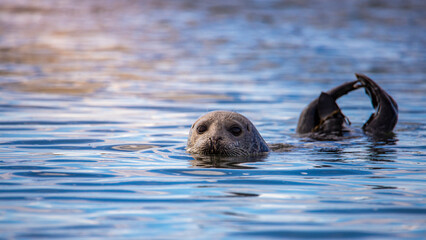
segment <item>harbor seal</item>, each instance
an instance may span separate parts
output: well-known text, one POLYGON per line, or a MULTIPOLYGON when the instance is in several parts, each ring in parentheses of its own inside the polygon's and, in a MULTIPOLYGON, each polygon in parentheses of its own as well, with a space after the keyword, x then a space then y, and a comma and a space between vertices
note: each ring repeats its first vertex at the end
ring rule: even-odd
POLYGON ((194 154, 209 155, 234 156, 245 156, 260 155, 269 152, 269 148, 268 146, 251 121, 239 113, 227 111, 213 111, 201 116, 192 126, 190 130, 187 145, 187 151, 194 154))
MULTIPOLYGON (((315 99, 304 109, 300 115, 296 129, 297 133, 307 135, 312 138, 322 140, 338 140, 346 130, 345 123, 351 124, 335 101, 342 96, 352 91, 360 88, 364 88, 366 93, 370 98, 375 111, 363 126, 364 134, 375 137, 390 136, 397 122, 398 116, 398 107, 394 99, 376 83, 371 79, 364 75, 360 74, 356 74, 357 80, 345 83, 326 92, 322 92, 319 97, 315 99)), ((227 111, 215 111, 206 114, 198 119, 191 127, 187 143, 187 152, 193 154, 230 157, 243 156, 252 156, 261 155, 273 151, 288 151, 291 147, 285 144, 274 144, 268 145, 264 140, 251 121, 239 113, 227 111)))

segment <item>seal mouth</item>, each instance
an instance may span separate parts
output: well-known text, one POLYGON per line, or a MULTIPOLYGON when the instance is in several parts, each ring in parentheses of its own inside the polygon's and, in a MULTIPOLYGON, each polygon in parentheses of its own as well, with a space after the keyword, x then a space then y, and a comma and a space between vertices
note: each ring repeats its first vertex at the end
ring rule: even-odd
POLYGON ((254 153, 251 154, 244 149, 238 148, 232 145, 228 145, 222 142, 218 141, 217 142, 213 141, 209 141, 205 146, 202 151, 201 151, 203 155, 217 156, 226 157, 240 157, 244 156, 257 155, 254 153))
POLYGON ((198 154, 200 154, 206 156, 232 157, 241 157, 256 156, 265 154, 266 152, 253 153, 248 151, 247 149, 237 147, 234 145, 229 145, 225 143, 210 141, 210 140, 205 142, 203 146, 199 148, 198 154))
POLYGON ((209 155, 228 156, 233 156, 235 155, 232 150, 232 146, 228 145, 223 139, 222 137, 210 137, 204 141, 203 145, 200 146, 200 153, 203 155, 209 155))

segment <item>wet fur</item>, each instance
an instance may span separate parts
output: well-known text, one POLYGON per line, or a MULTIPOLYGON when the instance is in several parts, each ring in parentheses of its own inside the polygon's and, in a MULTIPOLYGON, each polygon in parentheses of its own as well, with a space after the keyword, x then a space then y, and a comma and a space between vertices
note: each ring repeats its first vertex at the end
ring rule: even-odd
POLYGON ((237 156, 249 156, 262 154, 269 151, 268 146, 251 121, 242 115, 234 112, 222 111, 214 111, 216 112, 211 112, 199 118, 192 126, 189 135, 187 146, 187 151, 191 153, 206 155, 237 156), (226 128, 238 124, 243 131, 240 137, 233 136, 228 132, 226 128), (208 130, 202 134, 199 134, 196 129, 200 124, 208 125, 208 130))

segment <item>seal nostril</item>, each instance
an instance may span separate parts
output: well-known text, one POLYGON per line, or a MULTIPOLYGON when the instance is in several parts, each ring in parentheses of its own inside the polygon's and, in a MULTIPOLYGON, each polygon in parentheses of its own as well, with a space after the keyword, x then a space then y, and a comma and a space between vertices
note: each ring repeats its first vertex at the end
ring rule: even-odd
POLYGON ((223 140, 222 136, 215 136, 211 138, 212 141, 217 142, 223 140))
POLYGON ((220 153, 222 147, 222 143, 221 140, 224 139, 220 136, 213 136, 208 138, 209 143, 208 144, 208 152, 211 154, 215 154, 220 153))

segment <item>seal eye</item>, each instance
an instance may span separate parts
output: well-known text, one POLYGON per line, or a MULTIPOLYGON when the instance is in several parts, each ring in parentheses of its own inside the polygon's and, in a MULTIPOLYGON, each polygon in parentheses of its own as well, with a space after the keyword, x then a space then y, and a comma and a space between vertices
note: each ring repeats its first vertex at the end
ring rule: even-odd
POLYGON ((238 126, 235 126, 231 127, 229 131, 235 136, 239 136, 242 132, 242 129, 238 126))
POLYGON ((201 125, 197 127, 197 133, 199 134, 203 134, 206 130, 207 132, 207 126, 205 125, 201 125))

